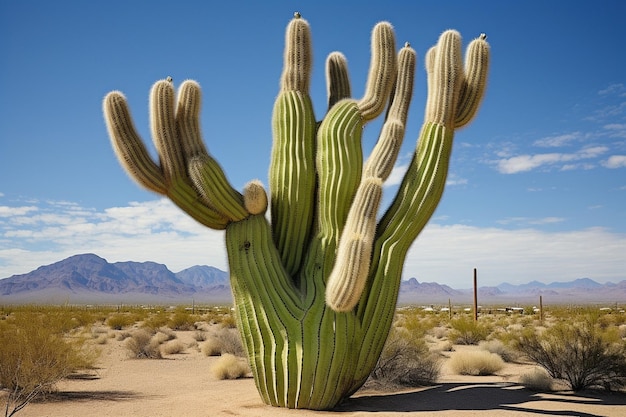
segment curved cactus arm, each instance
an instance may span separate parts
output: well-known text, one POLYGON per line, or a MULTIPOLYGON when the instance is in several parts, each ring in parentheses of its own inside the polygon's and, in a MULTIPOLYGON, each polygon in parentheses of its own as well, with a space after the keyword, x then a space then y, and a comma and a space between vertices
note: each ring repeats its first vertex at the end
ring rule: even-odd
POLYGON ((396 76, 395 38, 391 25, 385 21, 376 25, 372 33, 372 58, 364 97, 360 100, 345 99, 335 104, 328 112, 318 128, 316 165, 318 177, 318 190, 317 230, 327 246, 333 251, 344 228, 350 207, 361 180, 363 161, 361 137, 364 123, 380 115, 388 101, 396 76))
POLYGON ((381 22, 375 26, 372 33, 371 48, 371 62, 365 94, 358 104, 360 110, 364 120, 371 120, 379 116, 385 107, 395 81, 396 75, 395 37, 392 26, 387 22, 381 22))
POLYGON ((375 235, 378 209, 382 198, 382 185, 391 173, 403 141, 408 110, 413 92, 416 56, 414 50, 407 44, 398 54, 398 70, 395 91, 393 95, 379 139, 363 170, 363 177, 351 206, 345 227, 341 236, 334 267, 329 277, 326 292, 326 302, 333 310, 346 312, 352 310, 360 299, 368 278, 375 235))
POLYGON ((412 243, 433 214, 443 194, 451 151, 458 107, 472 101, 480 101, 485 86, 475 91, 473 99, 460 102, 460 86, 473 78, 484 79, 487 73, 489 49, 483 36, 476 41, 485 43, 479 48, 471 48, 472 60, 480 65, 473 64, 471 72, 463 73, 460 59, 460 35, 454 31, 446 31, 441 36, 436 46, 429 51, 425 58, 428 75, 428 96, 424 122, 415 153, 394 200, 378 225, 367 289, 360 300, 357 314, 363 324, 365 337, 359 359, 361 378, 368 376, 367 364, 375 363, 382 350, 393 316, 401 278, 402 264, 396 260, 404 259, 412 243), (473 54, 481 55, 479 60, 473 54))
POLYGON ((472 120, 476 113, 482 101, 486 87, 490 56, 490 50, 489 45, 486 41, 487 36, 483 33, 476 39, 472 40, 468 46, 465 57, 465 66, 464 75, 459 98, 455 120, 455 126, 457 129, 464 126, 472 120))
MULTIPOLYGON (((169 81, 163 80, 156 83, 151 94, 151 108, 157 110, 157 115, 153 115, 152 128, 157 131, 160 143, 157 147, 159 154, 160 165, 154 162, 134 127, 126 99, 120 92, 114 91, 106 95, 103 104, 105 120, 114 150, 123 167, 132 178, 143 187, 166 196, 198 222, 213 229, 224 229, 229 221, 227 217, 218 211, 208 202, 204 200, 195 189, 192 182, 184 172, 186 168, 182 165, 181 148, 164 142, 171 140, 178 142, 180 135, 176 126, 176 120, 172 121, 171 107, 173 106, 168 89, 169 81)), ((194 106, 181 106, 180 120, 192 120, 192 124, 197 124, 197 114, 194 106)), ((202 143, 201 139, 186 140, 187 143, 202 143)), ((196 152, 199 148, 196 146, 188 150, 196 152)), ((200 129, 190 129, 198 134, 200 129)))

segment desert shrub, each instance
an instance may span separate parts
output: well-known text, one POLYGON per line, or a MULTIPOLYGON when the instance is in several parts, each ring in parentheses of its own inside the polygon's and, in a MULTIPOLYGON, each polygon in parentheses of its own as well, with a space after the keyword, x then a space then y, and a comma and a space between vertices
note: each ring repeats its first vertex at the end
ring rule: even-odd
POLYGON ((78 370, 90 368, 96 360, 95 355, 86 353, 82 348, 83 339, 77 339, 71 343, 66 340, 60 330, 47 321, 47 318, 37 313, 19 313, 14 317, 0 322, 0 389, 7 391, 5 415, 10 416, 18 412, 36 398, 54 390, 57 382, 78 370))
POLYGON ((462 317, 449 321, 452 329, 449 333, 449 339, 455 343, 465 345, 472 345, 477 344, 480 340, 485 340, 491 331, 487 325, 478 322, 468 317, 462 317))
POLYGON ((536 368, 531 371, 524 373, 520 376, 520 384, 531 390, 541 392, 547 392, 552 390, 553 381, 549 374, 542 368, 536 368))
POLYGON ((456 352, 451 358, 449 364, 452 370, 457 373, 463 375, 472 375, 476 376, 481 375, 491 375, 501 370, 504 366, 504 362, 501 357, 497 354, 482 350, 477 350, 473 351, 464 351, 456 352))
POLYGON ((402 327, 392 329, 381 355, 370 376, 377 384, 391 388, 398 386, 414 386, 429 385, 435 383, 440 373, 441 364, 438 356, 430 352, 422 336, 413 334, 402 327))
POLYGON ((207 338, 202 349, 203 353, 208 356, 214 356, 220 354, 232 354, 239 357, 245 357, 246 353, 241 340, 239 332, 236 328, 222 327, 212 332, 207 338))
POLYGON ((160 344, 176 339, 177 337, 174 331, 166 327, 162 327, 154 334, 153 338, 160 344))
POLYGON ((117 341, 123 341, 130 337, 131 337, 131 333, 128 331, 122 331, 115 333, 115 336, 114 336, 117 341))
POLYGON ((193 338, 198 342, 205 341, 207 337, 206 334, 206 332, 199 330, 194 333, 193 338))
POLYGON ((505 362, 514 362, 518 358, 519 354, 515 349, 510 347, 501 341, 496 339, 494 339, 487 341, 480 341, 479 346, 481 349, 489 352, 498 354, 505 362))
POLYGON ((161 311, 157 311, 159 312, 154 312, 148 315, 148 316, 142 323, 142 327, 154 330, 162 328, 168 325, 170 318, 168 313, 161 311))
POLYGON ((184 311, 177 311, 170 317, 167 326, 174 330, 186 331, 191 330, 195 330, 195 324, 197 317, 193 315, 188 313, 184 311))
POLYGON ((185 348, 185 346, 181 341, 177 340, 171 340, 166 343, 162 346, 163 353, 168 354, 178 354, 184 352, 185 348))
POLYGON ((106 321, 108 326, 112 329, 117 330, 121 330, 126 327, 128 327, 136 323, 137 319, 134 315, 125 313, 118 313, 110 315, 106 321))
POLYGON ((560 323, 548 329, 539 336, 535 333, 525 334, 520 340, 517 346, 519 350, 531 360, 543 367, 553 379, 564 380, 572 390, 577 391, 587 388, 603 388, 609 390, 626 386, 626 348, 624 344, 606 340, 600 329, 588 322, 581 322, 573 324, 560 323))
POLYGON ((102 345, 106 344, 108 342, 108 338, 109 338, 108 334, 99 334, 95 339, 95 343, 102 345))
POLYGON ((222 349, 222 344, 219 338, 211 336, 202 344, 201 351, 205 356, 217 356, 221 355, 222 349))
POLYGON ((229 313, 222 316, 220 321, 223 326, 230 328, 236 328, 236 321, 234 315, 229 313))
POLYGON ((449 329, 443 326, 438 326, 431 329, 430 333, 437 339, 444 339, 448 334, 449 329))
POLYGON ((251 372, 248 363, 243 359, 231 354, 224 354, 219 358, 218 358, 210 370, 216 378, 221 380, 226 379, 236 379, 246 377, 251 372))
POLYGON ((152 333, 151 333, 145 329, 139 329, 133 332, 126 342, 126 346, 133 358, 142 359, 161 359, 162 357, 160 349, 160 345, 158 341, 154 339, 152 333))

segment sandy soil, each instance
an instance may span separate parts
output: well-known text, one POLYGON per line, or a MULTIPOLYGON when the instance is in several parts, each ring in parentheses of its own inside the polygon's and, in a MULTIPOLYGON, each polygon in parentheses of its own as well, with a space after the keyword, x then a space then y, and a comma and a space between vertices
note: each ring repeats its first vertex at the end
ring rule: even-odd
MULTIPOLYGON (((262 417, 299 416, 393 416, 398 415, 421 416, 626 416, 626 394, 613 394, 589 392, 574 394, 570 392, 538 393, 526 389, 517 384, 520 374, 529 369, 528 365, 509 364, 495 376, 472 377, 456 375, 444 363, 439 383, 435 386, 391 393, 360 391, 333 411, 323 412, 282 409, 264 405, 257 393, 254 382, 251 378, 235 380, 216 380, 209 371, 216 358, 204 356, 194 345, 193 332, 177 332, 178 339, 189 346, 182 354, 165 355, 163 360, 130 359, 123 342, 110 338, 105 345, 98 345, 102 352, 97 371, 79 378, 64 381, 58 385, 59 391, 48 401, 31 404, 17 414, 22 417, 38 417, 163 416, 207 417, 212 416, 253 416, 262 417)), ((476 347, 459 347, 465 349, 476 347)))

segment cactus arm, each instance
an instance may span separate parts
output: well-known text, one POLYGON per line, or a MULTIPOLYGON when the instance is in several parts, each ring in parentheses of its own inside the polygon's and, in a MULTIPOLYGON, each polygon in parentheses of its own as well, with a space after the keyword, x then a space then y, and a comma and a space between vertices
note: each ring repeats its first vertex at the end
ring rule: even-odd
POLYGON ((351 97, 351 89, 347 64, 347 60, 343 54, 339 52, 333 52, 327 57, 326 64, 327 95, 328 97, 328 111, 339 101, 351 97))
POLYGON ((392 26, 387 22, 381 22, 375 26, 372 33, 371 50, 371 62, 365 94, 358 104, 364 120, 371 120, 377 117, 383 110, 386 104, 395 80, 396 74, 395 38, 392 26))
POLYGON ((283 263, 288 273, 295 275, 300 266, 312 228, 316 181, 315 170, 315 136, 316 124, 312 104, 308 93, 312 61, 310 28, 307 21, 297 15, 288 25, 285 37, 284 69, 281 78, 281 85, 279 95, 275 103, 273 114, 273 143, 269 174, 272 223, 275 241, 283 263))
POLYGON ((486 41, 486 35, 482 34, 477 38, 470 42, 466 51, 464 76, 461 88, 458 107, 455 119, 455 128, 463 127, 473 119, 482 101, 487 83, 487 77, 489 65, 490 51, 489 45, 486 41))
POLYGON ((113 91, 106 96, 103 103, 103 108, 105 120, 114 150, 119 160, 126 171, 137 183, 150 190, 169 197, 176 204, 196 220, 207 227, 220 230, 225 228, 228 222, 227 218, 203 201, 191 184, 190 180, 179 179, 176 183, 172 183, 170 178, 166 176, 163 166, 156 164, 151 158, 133 124, 125 97, 121 93, 113 91))
POLYGON ((114 151, 127 173, 140 185, 149 190, 163 195, 167 195, 167 186, 162 170, 151 158, 148 151, 143 143, 134 126, 125 96, 120 92, 114 91, 106 95, 103 104, 103 110, 108 131, 114 151))
MULTIPOLYGON (((473 78, 484 79, 488 70, 488 44, 474 50, 482 57, 475 61, 481 63, 465 74, 461 71, 461 63, 458 59, 460 48, 460 35, 454 31, 447 31, 442 34, 437 45, 428 52, 425 59, 428 76, 428 96, 424 125, 421 130, 416 151, 394 200, 378 225, 370 278, 371 286, 364 293, 360 302, 358 314, 363 324, 365 337, 358 363, 363 366, 356 373, 365 379, 368 374, 368 364, 375 363, 382 349, 394 312, 390 305, 395 306, 401 278, 402 267, 396 260, 405 258, 411 244, 432 216, 442 196, 447 174, 459 106, 466 106, 469 101, 480 101, 480 97, 466 99, 460 93, 461 85, 473 78)), ((482 89, 477 89, 474 95, 483 96, 484 84, 482 89)), ((479 42, 485 42, 484 38, 480 38, 479 42)))
POLYGON ((379 140, 365 165, 363 177, 349 211, 347 222, 340 239, 335 265, 329 277, 326 292, 326 302, 333 310, 346 312, 352 310, 358 302, 366 285, 369 273, 372 250, 376 231, 377 214, 382 195, 382 185, 391 173, 403 140, 408 110, 412 96, 416 56, 410 46, 406 45, 398 55, 399 69, 396 82, 396 90, 391 101, 379 140))

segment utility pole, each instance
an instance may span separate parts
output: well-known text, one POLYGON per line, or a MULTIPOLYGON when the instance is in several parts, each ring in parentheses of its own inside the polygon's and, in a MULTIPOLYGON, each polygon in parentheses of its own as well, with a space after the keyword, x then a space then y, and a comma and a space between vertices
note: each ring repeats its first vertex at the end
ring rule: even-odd
POLYGON ((477 307, 478 309, 477 292, 477 268, 474 268, 473 280, 474 290, 474 321, 478 321, 478 312, 477 307))

